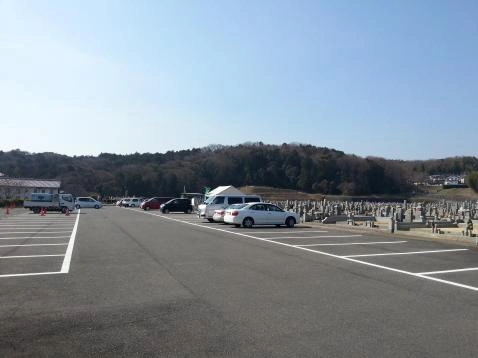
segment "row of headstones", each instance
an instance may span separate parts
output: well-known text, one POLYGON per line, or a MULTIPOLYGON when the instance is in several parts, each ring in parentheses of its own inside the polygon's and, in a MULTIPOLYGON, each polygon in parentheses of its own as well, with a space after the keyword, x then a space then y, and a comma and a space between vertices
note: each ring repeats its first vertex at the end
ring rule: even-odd
POLYGON ((302 217, 305 215, 314 220, 321 220, 327 217, 341 215, 358 216, 392 217, 399 222, 411 222, 440 221, 444 220, 449 221, 462 221, 466 222, 469 219, 478 219, 478 201, 464 201, 460 202, 454 201, 424 202, 408 202, 410 201, 396 202, 352 201, 330 201, 326 199, 321 201, 305 200, 307 201, 293 200, 274 202, 286 210, 297 212, 302 217))

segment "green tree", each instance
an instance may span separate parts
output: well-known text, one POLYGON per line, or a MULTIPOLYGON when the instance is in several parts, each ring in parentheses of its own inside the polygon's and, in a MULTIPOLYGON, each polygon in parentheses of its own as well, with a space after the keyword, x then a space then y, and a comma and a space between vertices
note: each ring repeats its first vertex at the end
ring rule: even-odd
POLYGON ((467 176, 467 183, 470 188, 472 188, 473 191, 478 193, 478 171, 471 171, 467 176))

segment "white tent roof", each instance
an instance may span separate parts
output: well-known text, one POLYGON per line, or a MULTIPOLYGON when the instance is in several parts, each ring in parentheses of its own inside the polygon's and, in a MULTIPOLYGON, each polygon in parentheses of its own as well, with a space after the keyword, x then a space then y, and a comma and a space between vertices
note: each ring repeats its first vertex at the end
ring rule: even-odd
POLYGON ((237 196, 244 195, 244 194, 233 186, 220 186, 207 193, 206 196, 208 197, 218 195, 239 195, 237 196))

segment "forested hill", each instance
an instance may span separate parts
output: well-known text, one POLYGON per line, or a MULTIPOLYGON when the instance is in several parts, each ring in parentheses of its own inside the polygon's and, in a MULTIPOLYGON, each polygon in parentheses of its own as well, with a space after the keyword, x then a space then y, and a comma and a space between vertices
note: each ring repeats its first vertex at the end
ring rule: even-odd
POLYGON ((77 195, 121 196, 127 191, 129 195, 145 196, 160 195, 176 195, 185 189, 189 192, 203 192, 205 187, 213 188, 219 185, 232 185, 236 186, 255 185, 294 189, 312 193, 358 195, 381 194, 402 194, 410 191, 412 182, 426 175, 442 173, 463 173, 478 169, 478 159, 474 157, 460 157, 422 161, 399 161, 372 157, 362 158, 331 149, 299 144, 267 145, 260 143, 252 143, 235 146, 212 145, 205 148, 169 152, 122 155, 104 153, 97 156, 68 156, 51 153, 30 153, 17 150, 6 152, 0 151, 0 172, 11 177, 46 178, 59 178, 62 182, 62 189, 77 195))

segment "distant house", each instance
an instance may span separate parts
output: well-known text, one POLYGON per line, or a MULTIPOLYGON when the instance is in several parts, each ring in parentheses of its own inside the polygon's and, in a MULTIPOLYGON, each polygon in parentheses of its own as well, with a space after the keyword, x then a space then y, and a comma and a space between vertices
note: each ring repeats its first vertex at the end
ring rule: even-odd
POLYGON ((440 174, 436 175, 431 175, 427 178, 426 183, 428 185, 437 185, 462 187, 466 186, 465 175, 445 174, 440 174))
POLYGON ((53 179, 42 179, 20 178, 11 178, 2 174, 0 177, 0 200, 11 199, 23 199, 30 196, 30 194, 35 192, 40 193, 59 193, 61 181, 53 179))
POLYGON ((453 176, 448 176, 445 180, 443 186, 443 188, 466 188, 467 186, 466 182, 465 177, 464 175, 451 175, 453 176))
POLYGON ((464 176, 450 176, 446 178, 444 184, 447 185, 452 185, 463 184, 465 183, 465 179, 464 176))

